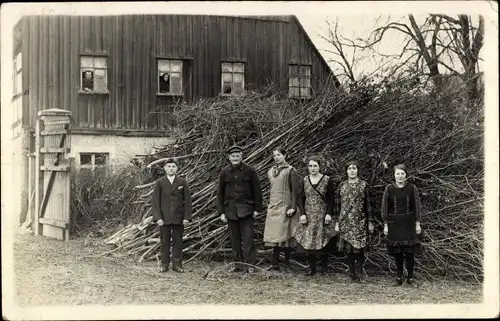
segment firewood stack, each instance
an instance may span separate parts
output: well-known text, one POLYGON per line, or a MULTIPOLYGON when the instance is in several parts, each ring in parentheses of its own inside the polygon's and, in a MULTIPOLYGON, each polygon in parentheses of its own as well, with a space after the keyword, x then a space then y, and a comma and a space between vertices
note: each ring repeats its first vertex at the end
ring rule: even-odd
MULTIPOLYGON (((184 252, 190 256, 186 262, 205 253, 226 252, 230 247, 227 226, 221 222, 215 208, 217 180, 220 169, 227 164, 225 148, 234 143, 244 146, 244 161, 255 168, 261 180, 265 207, 270 187, 266 174, 272 163, 272 149, 280 145, 289 151, 287 160, 302 176, 306 175, 305 158, 312 154, 321 154, 325 161, 322 171, 339 182, 344 179, 343 164, 350 159, 356 159, 362 164, 361 175, 372 187, 372 203, 378 223, 371 239, 373 249, 367 260, 372 269, 386 270, 391 259, 386 255, 380 219, 380 205, 384 186, 394 180, 392 166, 403 161, 410 169, 409 181, 417 185, 420 191, 423 207, 422 221, 424 250, 417 267, 428 277, 450 274, 456 277, 480 280, 482 276, 483 236, 483 147, 482 106, 478 105, 477 110, 470 110, 467 117, 449 110, 449 97, 437 98, 415 88, 411 90, 398 85, 398 79, 387 89, 373 84, 361 84, 351 93, 326 86, 309 101, 301 102, 280 99, 267 93, 251 93, 239 98, 221 98, 202 100, 190 105, 179 106, 172 114, 177 125, 177 143, 159 147, 152 155, 141 155, 147 165, 148 180, 136 188, 144 191, 134 203, 142 203, 143 221, 138 224, 132 224, 107 238, 106 243, 112 244, 141 261, 154 260, 160 246, 158 229, 152 222, 150 202, 154 181, 164 174, 161 168, 163 159, 174 156, 181 161, 180 174, 185 176, 191 188, 193 199, 193 221, 185 227, 184 252)), ((265 216, 265 211, 256 222, 256 243, 261 243, 265 216)))

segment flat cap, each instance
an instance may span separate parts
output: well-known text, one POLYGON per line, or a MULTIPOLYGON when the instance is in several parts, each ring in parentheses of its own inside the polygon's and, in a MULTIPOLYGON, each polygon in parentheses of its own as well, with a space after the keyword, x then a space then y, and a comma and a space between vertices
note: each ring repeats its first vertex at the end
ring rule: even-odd
POLYGON ((178 166, 179 166, 178 161, 175 157, 172 157, 165 159, 164 166, 170 163, 173 163, 177 165, 178 166))
POLYGON ((227 153, 231 153, 238 152, 243 152, 243 148, 237 145, 232 145, 234 146, 229 147, 227 151, 227 153))

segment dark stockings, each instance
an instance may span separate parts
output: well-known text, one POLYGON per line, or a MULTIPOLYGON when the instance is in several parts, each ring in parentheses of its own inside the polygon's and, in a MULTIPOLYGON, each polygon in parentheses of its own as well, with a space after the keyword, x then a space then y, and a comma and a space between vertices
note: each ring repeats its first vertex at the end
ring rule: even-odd
POLYGON ((317 257, 316 253, 308 253, 307 257, 309 268, 307 272, 305 272, 309 275, 314 275, 316 272, 316 265, 317 257))
POLYGON ((408 279, 409 279, 413 278, 414 264, 415 264, 414 253, 405 253, 406 264, 408 275, 408 279))
POLYGON ((274 247, 273 250, 271 262, 271 265, 274 267, 278 267, 279 265, 279 259, 281 252, 283 252, 285 256, 285 264, 289 264, 290 258, 290 254, 291 250, 288 248, 284 248, 274 247))
POLYGON ((395 256, 396 264, 397 275, 398 279, 400 279, 404 276, 403 275, 404 255, 401 253, 400 253, 393 255, 395 256))
POLYGON ((351 253, 347 255, 350 273, 352 279, 359 279, 363 272, 363 268, 365 261, 365 257, 364 250, 360 250, 360 252, 358 253, 351 253))

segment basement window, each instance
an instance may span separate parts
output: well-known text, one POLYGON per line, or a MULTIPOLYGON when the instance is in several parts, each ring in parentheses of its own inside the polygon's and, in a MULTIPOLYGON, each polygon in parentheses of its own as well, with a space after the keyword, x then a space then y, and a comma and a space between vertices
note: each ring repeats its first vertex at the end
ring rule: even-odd
POLYGON ((311 65, 306 65, 290 64, 289 67, 289 98, 311 98, 311 65))
POLYGON ((81 56, 80 65, 80 88, 83 92, 108 93, 107 74, 107 57, 95 56, 81 56))
POLYGON ((158 59, 158 73, 157 80, 158 78, 158 83, 157 87, 158 89, 157 93, 161 95, 183 95, 182 81, 183 75, 182 73, 183 69, 183 60, 163 59, 158 59))
POLYGON ((244 94, 244 75, 245 67, 244 63, 238 62, 222 62, 222 82, 222 95, 227 96, 238 96, 244 94))
POLYGON ((80 171, 86 171, 93 174, 103 175, 107 175, 109 168, 109 153, 80 153, 80 171))

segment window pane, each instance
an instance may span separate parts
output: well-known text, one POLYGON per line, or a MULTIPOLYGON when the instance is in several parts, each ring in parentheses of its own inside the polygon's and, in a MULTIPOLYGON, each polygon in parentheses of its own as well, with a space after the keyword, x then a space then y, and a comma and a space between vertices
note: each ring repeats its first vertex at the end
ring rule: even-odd
POLYGON ((236 72, 244 72, 244 64, 242 63, 236 63, 234 64, 233 65, 233 71, 236 72))
POLYGON ((289 65, 289 71, 290 75, 297 74, 298 74, 298 66, 296 65, 289 65))
POLYGON ((106 57, 95 57, 94 60, 94 67, 97 68, 104 68, 104 70, 107 66, 107 61, 106 57))
POLYGON ((310 95, 310 89, 308 88, 300 88, 300 96, 303 97, 309 97, 310 95))
POLYGON ((300 81, 300 87, 306 87, 306 88, 310 87, 310 78, 301 78, 300 81))
POLYGON ((222 78, 223 76, 223 81, 226 82, 232 82, 232 74, 230 73, 223 73, 222 78))
POLYGON ((91 165, 92 161, 91 160, 91 154, 80 154, 80 165, 91 165))
POLYGON ((232 63, 222 63, 222 72, 229 72, 233 71, 232 63))
POLYGON ((311 70, 310 66, 300 66, 300 74, 303 75, 311 75, 311 70))
POLYGON ((169 61, 167 60, 158 60, 158 70, 161 72, 165 72, 170 70, 169 67, 169 61))
POLYGON ((239 74, 235 73, 233 76, 233 81, 238 83, 242 83, 243 81, 243 74, 239 74))
POLYGON ((299 88, 297 87, 290 87, 289 90, 289 97, 299 97, 299 88))
POLYGON ((182 72, 182 61, 178 60, 172 60, 170 63, 170 71, 175 72, 182 72))
POLYGON ((298 87, 299 85, 299 78, 295 77, 291 77, 290 79, 289 77, 289 86, 293 86, 298 87))
POLYGON ((223 85, 223 91, 221 91, 225 94, 231 94, 232 90, 231 87, 231 83, 226 83, 226 81, 223 85))
POLYGON ((87 68, 88 67, 92 68, 94 67, 93 58, 94 57, 82 56, 81 59, 81 67, 87 68))
POLYGON ((159 74, 159 92, 162 93, 169 93, 170 91, 170 77, 169 73, 160 71, 159 74))
POLYGON ((84 69, 81 74, 82 80, 82 90, 91 91, 94 89, 94 70, 84 69))
POLYGON ((107 155, 105 154, 95 154, 95 165, 106 165, 107 163, 107 155))
POLYGON ((106 91, 107 89, 107 76, 106 71, 101 69, 97 69, 95 72, 94 81, 94 86, 95 90, 100 91, 106 91))
POLYGON ((182 84, 181 79, 178 74, 175 78, 173 74, 171 80, 170 85, 172 86, 170 87, 171 91, 171 93, 176 94, 181 94, 182 92, 182 84))
POLYGON ((235 82, 234 84, 233 82, 233 93, 239 95, 241 95, 243 92, 243 83, 239 82, 235 82))

